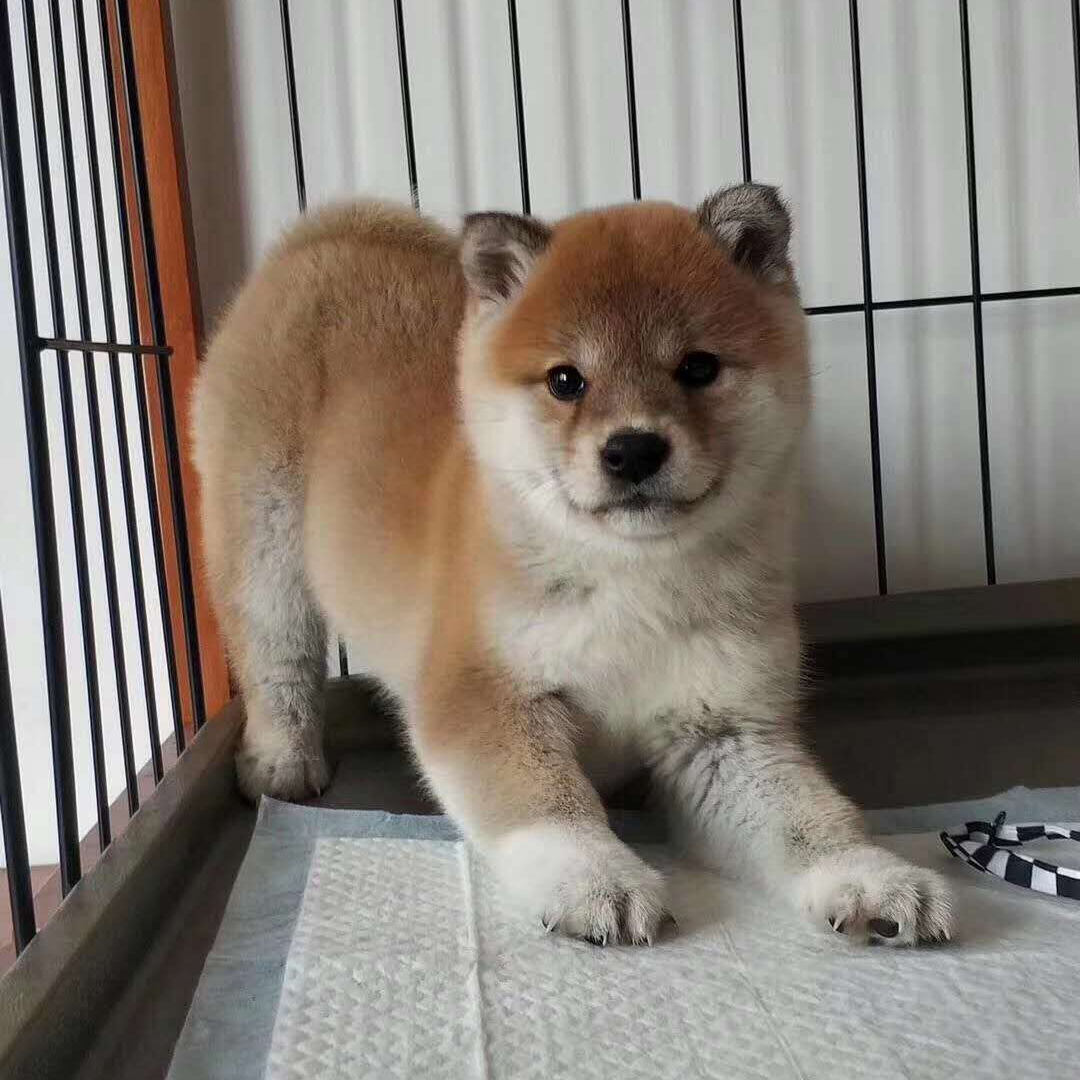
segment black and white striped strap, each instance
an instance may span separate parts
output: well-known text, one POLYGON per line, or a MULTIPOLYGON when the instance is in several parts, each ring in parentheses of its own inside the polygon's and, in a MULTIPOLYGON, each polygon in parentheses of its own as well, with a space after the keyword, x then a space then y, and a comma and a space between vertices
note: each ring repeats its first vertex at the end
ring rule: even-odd
POLYGON ((1004 825, 1006 813, 1000 812, 993 823, 972 822, 941 832, 940 837, 947 850, 977 869, 994 875, 1013 884, 1051 895, 1080 900, 1080 869, 1054 865, 1015 850, 1026 842, 1044 839, 1069 839, 1080 842, 1080 823, 1004 825))

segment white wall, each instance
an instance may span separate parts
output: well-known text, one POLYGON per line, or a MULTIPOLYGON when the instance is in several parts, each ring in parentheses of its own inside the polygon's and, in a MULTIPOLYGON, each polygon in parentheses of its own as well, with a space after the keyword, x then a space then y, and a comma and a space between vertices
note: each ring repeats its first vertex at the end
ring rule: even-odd
MULTIPOLYGON (((1068 0, 986 0, 970 7, 983 289, 990 291, 1080 284, 1080 183, 1068 0)), ((877 299, 968 293, 970 273, 959 23, 956 5, 934 0, 874 0, 861 5, 872 269, 877 299)), ((174 21, 203 296, 211 320, 258 255, 297 210, 277 10, 260 0, 174 4, 174 21)), ((891 589, 920 589, 985 582, 971 307, 964 305, 876 316, 884 507, 891 589)), ((858 302, 862 287, 847 3, 843 0, 749 0, 744 6, 754 177, 780 184, 796 211, 795 255, 808 305, 858 302)), ((1079 573, 1080 474, 1070 467, 1069 411, 1080 402, 1080 370, 1075 355, 1080 299, 987 305, 984 316, 995 527, 1000 581, 1034 579, 1079 573)), ((449 223, 476 208, 518 208, 520 200, 506 6, 492 0, 406 0, 405 13, 421 205, 449 223)), ((518 7, 533 212, 554 217, 582 206, 627 199, 631 189, 619 0, 520 0, 518 7)), ((388 0, 310 0, 293 6, 293 29, 309 198, 312 204, 354 193, 408 197, 392 6, 388 0)), ((637 0, 632 4, 643 195, 691 203, 742 174, 730 5, 704 0, 637 0)), ((817 410, 810 442, 802 575, 804 597, 812 599, 873 594, 876 580, 863 320, 860 314, 816 317, 812 323, 817 410)))
MULTIPOLYGON (((1080 183, 1068 0, 983 0, 970 6, 983 288, 988 291, 1080 285, 1080 183)), ((861 14, 873 281, 878 300, 966 293, 971 288, 957 5, 939 0, 863 0, 861 14)), ((211 325, 245 273, 297 211, 277 5, 267 0, 176 0, 173 21, 203 304, 211 325)), ((985 581, 971 307, 880 313, 875 319, 885 522, 891 588, 904 591, 985 581)), ((782 185, 796 215, 795 255, 808 305, 859 302, 861 272, 846 0, 745 0, 744 5, 754 177, 782 185)), ((1003 582, 1080 574, 1080 477, 1070 434, 1080 400, 1080 298, 986 305, 984 331, 998 575, 1003 582)), ((404 0, 421 206, 449 223, 477 208, 517 209, 520 201, 506 7, 500 0, 404 0)), ((535 213, 554 217, 586 205, 628 199, 631 189, 619 0, 518 0, 532 201, 535 213)), ((391 0, 293 0, 293 30, 310 202, 363 193, 409 197, 391 0)), ((742 175, 730 5, 713 0, 633 0, 633 18, 642 182, 645 196, 690 203, 742 175)), ((801 590, 808 600, 876 592, 863 319, 854 313, 812 319, 816 412, 809 444, 801 590)), ((5 512, 0 561, 25 776, 47 776, 48 743, 17 365, 11 347, 0 361, 0 434, 10 466, 0 477, 5 512)), ((68 633, 80 787, 80 821, 90 824, 78 624, 69 615, 68 633)), ((52 825, 50 784, 28 784, 34 858, 46 854, 52 825)), ((74 614, 63 468, 55 469, 68 613, 74 614)), ((131 658, 136 733, 143 731, 137 658, 131 658)), ((92 496, 86 488, 93 563, 98 566, 92 496)), ((10 342, 9 298, 4 293, 1 328, 10 342)), ((108 696, 108 640, 98 631, 108 696)))

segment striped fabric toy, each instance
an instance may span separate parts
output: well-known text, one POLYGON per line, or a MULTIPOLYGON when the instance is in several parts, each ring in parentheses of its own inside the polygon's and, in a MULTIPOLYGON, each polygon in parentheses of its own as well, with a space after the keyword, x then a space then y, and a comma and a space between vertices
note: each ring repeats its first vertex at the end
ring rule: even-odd
POLYGON ((1069 839, 1080 842, 1080 823, 1005 825, 1006 812, 1000 812, 992 823, 972 822, 941 832, 940 837, 947 850, 978 870, 990 873, 1012 884, 1051 895, 1080 900, 1080 869, 1057 866, 1015 850, 1027 842, 1044 839, 1069 839))

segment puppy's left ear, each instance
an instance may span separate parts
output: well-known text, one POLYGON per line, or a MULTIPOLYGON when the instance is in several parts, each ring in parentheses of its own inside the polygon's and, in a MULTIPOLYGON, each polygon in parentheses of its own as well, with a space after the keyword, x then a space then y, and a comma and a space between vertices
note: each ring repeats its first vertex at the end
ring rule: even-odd
POLYGON ((776 187, 759 184, 745 183, 723 189, 707 197, 698 207, 697 216, 700 223, 729 254, 733 262, 766 281, 773 283, 792 282, 794 274, 787 256, 791 233, 791 217, 776 187))
POLYGON ((500 212, 470 214, 464 219, 461 253, 461 263, 469 289, 477 297, 490 303, 500 304, 512 298, 520 291, 533 267, 548 245, 551 235, 551 228, 535 218, 500 212))

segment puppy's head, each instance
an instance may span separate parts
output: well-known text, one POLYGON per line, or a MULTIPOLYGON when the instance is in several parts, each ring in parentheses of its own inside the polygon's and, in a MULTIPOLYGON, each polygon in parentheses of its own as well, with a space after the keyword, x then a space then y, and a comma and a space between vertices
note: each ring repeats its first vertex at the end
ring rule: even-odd
POLYGON ((773 188, 742 185, 718 192, 693 212, 669 204, 641 203, 581 214, 550 226, 534 219, 501 213, 471 215, 465 222, 461 257, 471 299, 462 337, 461 387, 467 427, 477 456, 493 478, 527 504, 543 522, 574 535, 624 547, 721 528, 773 481, 797 441, 806 413, 806 357, 804 321, 788 257, 790 218, 773 188))

